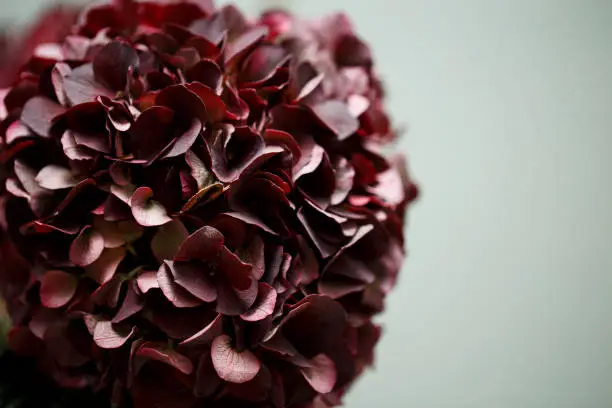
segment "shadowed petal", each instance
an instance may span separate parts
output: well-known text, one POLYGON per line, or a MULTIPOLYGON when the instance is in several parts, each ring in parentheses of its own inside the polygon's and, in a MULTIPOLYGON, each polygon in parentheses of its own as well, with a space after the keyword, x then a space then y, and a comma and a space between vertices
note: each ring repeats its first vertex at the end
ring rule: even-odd
POLYGON ((98 259, 104 249, 104 239, 102 235, 91 227, 87 225, 81 232, 72 243, 70 247, 70 259, 75 265, 82 266, 90 265, 98 259))
POLYGON ((41 279, 40 294, 41 302, 45 307, 52 308, 58 308, 67 305, 75 295, 78 283, 76 276, 62 271, 52 270, 45 273, 41 279))

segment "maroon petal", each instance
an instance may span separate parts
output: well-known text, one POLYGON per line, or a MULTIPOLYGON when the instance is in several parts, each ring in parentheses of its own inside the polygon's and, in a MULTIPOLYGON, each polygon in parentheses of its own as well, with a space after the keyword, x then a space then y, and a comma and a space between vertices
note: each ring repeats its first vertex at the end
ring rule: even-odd
POLYGON ((166 158, 174 157, 185 154, 192 146, 196 141, 202 130, 202 124, 199 119, 194 118, 191 123, 188 129, 176 138, 169 151, 164 154, 163 157, 166 158))
POLYGON ((185 120, 190 120, 195 117, 199 119, 202 123, 205 123, 207 118, 207 112, 203 100, 196 94, 183 85, 175 85, 166 88, 158 94, 155 100, 156 104, 166 107, 174 111, 178 115, 185 120))
POLYGON ((221 91, 222 82, 223 76, 220 68, 214 60, 203 59, 185 72, 188 80, 202 83, 217 93, 221 91))
POLYGON ((41 187, 51 190, 55 190, 68 188, 76 186, 79 182, 74 177, 72 173, 69 169, 55 165, 47 165, 39 171, 36 177, 36 180, 41 187))
POLYGON ((205 302, 213 302, 217 297, 217 292, 216 288, 207 276, 210 272, 206 270, 207 266, 197 263, 188 263, 167 261, 166 263, 173 277, 175 282, 192 295, 205 302))
POLYGON ((76 292, 78 284, 78 280, 74 275, 61 271, 53 270, 45 272, 41 280, 40 293, 41 302, 45 307, 52 308, 58 308, 64 306, 69 303, 74 296, 76 292))
POLYGON ((212 361, 210 353, 205 353, 201 356, 196 373, 196 381, 194 389, 195 395, 200 398, 206 398, 212 396, 222 383, 215 370, 212 361))
POLYGON ((186 87, 200 98, 206 108, 207 121, 213 123, 218 122, 224 119, 226 110, 225 104, 219 95, 216 94, 212 89, 205 85, 197 82, 194 82, 186 85, 186 87))
POLYGON ((151 249, 154 255, 159 262, 163 262, 165 260, 170 260, 174 258, 183 242, 188 236, 188 231, 179 220, 174 220, 165 224, 160 227, 151 241, 151 249))
POLYGON ((104 250, 104 239, 102 235, 89 226, 86 226, 70 245, 70 259, 75 265, 82 266, 90 265, 98 259, 104 250))
POLYGON ((175 117, 174 111, 166 107, 160 106, 153 106, 142 113, 130 129, 132 147, 132 152, 135 158, 147 161, 151 161, 158 157, 172 142, 174 138, 174 130, 173 125, 175 117))
POLYGON ((174 260, 183 260, 188 261, 194 259, 199 259, 205 261, 211 260, 216 258, 224 242, 223 236, 219 231, 212 227, 208 226, 204 226, 189 236, 181 246, 174 260))
POLYGON ((112 320, 113 323, 119 323, 128 318, 132 316, 142 310, 144 306, 144 301, 140 297, 136 289, 137 284, 133 281, 131 281, 128 286, 128 289, 122 304, 119 310, 116 314, 112 320))
POLYGON ((141 225, 146 227, 151 226, 159 226, 171 221, 171 219, 167 214, 166 210, 162 204, 152 199, 153 195, 153 191, 148 187, 139 187, 134 193, 130 199, 129 204, 132 210, 132 213, 136 221, 141 225))
POLYGON ((188 375, 192 373, 194 369, 193 364, 189 358, 171 349, 166 345, 160 343, 146 342, 141 345, 136 352, 134 356, 154 360, 170 365, 181 372, 188 375))
POLYGON ((170 267, 167 263, 163 263, 160 267, 157 273, 158 284, 164 295, 173 305, 179 308, 191 308, 196 307, 202 304, 202 301, 197 298, 180 286, 174 282, 170 267))
POLYGON ((69 100, 75 105, 93 101, 99 96, 105 96, 113 99, 115 93, 97 82, 94 78, 94 73, 92 64, 85 64, 71 71, 64 79, 64 89, 69 100))
POLYGON ((234 383, 244 383, 254 378, 258 373, 261 367, 261 363, 251 351, 247 350, 240 352, 233 348, 231 342, 231 338, 226 335, 220 335, 212 342, 211 355, 213 365, 219 377, 226 381, 234 383))
POLYGON ((257 26, 248 30, 230 43, 225 53, 225 58, 226 64, 230 65, 235 61, 240 59, 240 57, 247 53, 251 48, 266 37, 268 33, 267 27, 257 26))
POLYGON ((64 108, 51 100, 41 96, 37 96, 28 100, 23 109, 21 115, 21 122, 37 134, 44 137, 50 137, 49 133, 51 128, 53 119, 66 111, 64 108))
POLYGON ((249 87, 260 84, 271 78, 281 66, 285 64, 289 59, 289 54, 280 46, 267 44, 260 46, 253 51, 245 61, 243 69, 240 73, 239 80, 242 87, 249 87))
POLYGON ((209 346, 216 337, 222 334, 223 328, 223 314, 218 314, 213 321, 201 330, 185 340, 179 344, 180 346, 186 348, 193 348, 203 346, 209 346))
POLYGON ((93 70, 96 81, 115 91, 122 91, 126 88, 128 72, 133 68, 137 68, 139 61, 136 51, 130 46, 118 41, 111 41, 102 48, 97 54, 93 62, 93 70))
MULTIPOLYGON (((143 227, 142 227, 132 220, 114 221, 108 221, 101 217, 94 218, 93 227, 97 231, 103 236, 105 248, 116 248, 124 245, 127 243, 131 243, 140 238, 143 234, 143 227)), ((126 195, 126 200, 129 201, 129 198, 133 192, 126 195)))
POLYGON ((335 182, 335 189, 331 199, 331 205, 337 205, 343 202, 346 198, 353 187, 354 182, 355 170, 345 158, 340 158, 336 160, 334 167, 336 184, 335 182))
POLYGON ((114 276, 119 265, 125 257, 126 251, 125 247, 118 247, 116 248, 108 248, 104 250, 96 261, 85 267, 86 272, 88 276, 100 284, 103 285, 110 281, 114 276))
POLYGON ((276 290, 271 286, 260 281, 257 298, 254 304, 249 311, 241 315, 241 319, 248 321, 259 321, 269 316, 274 312, 277 296, 276 290))
POLYGON ((337 373, 334 361, 324 354, 319 354, 310 360, 311 365, 313 366, 301 368, 301 372, 304 377, 312 387, 316 391, 322 394, 326 394, 333 390, 336 382, 337 373))
POLYGON ((337 136, 339 140, 344 140, 356 132, 359 127, 359 123, 357 119, 351 115, 349 109, 342 101, 334 100, 329 100, 318 104, 313 107, 313 111, 322 124, 332 131, 337 136))

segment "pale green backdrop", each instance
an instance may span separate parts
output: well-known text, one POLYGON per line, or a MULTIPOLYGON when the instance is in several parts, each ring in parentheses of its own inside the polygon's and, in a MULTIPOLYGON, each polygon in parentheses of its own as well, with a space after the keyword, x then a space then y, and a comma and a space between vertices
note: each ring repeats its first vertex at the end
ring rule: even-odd
MULTIPOLYGON (((377 368, 361 380, 347 399, 347 408, 612 408, 612 135, 612 0, 377 0, 293 0, 294 10, 312 16, 334 10, 346 10, 373 46, 390 94, 389 106, 399 124, 407 124, 408 132, 397 148, 408 153, 412 169, 423 189, 422 199, 411 214, 408 245, 411 254, 398 287, 388 302, 388 312, 379 319, 387 328, 379 348, 377 368)), ((1 19, 6 22, 26 21, 46 0, 0 1, 1 19)), ((253 0, 236 1, 251 13, 263 3, 253 0)))

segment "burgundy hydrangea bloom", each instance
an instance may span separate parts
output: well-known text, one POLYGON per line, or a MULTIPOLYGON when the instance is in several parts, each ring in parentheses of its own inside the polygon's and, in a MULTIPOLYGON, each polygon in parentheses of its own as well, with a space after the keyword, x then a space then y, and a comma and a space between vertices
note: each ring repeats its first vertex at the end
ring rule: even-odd
POLYGON ((12 84, 4 93, 1 132, 0 284, 14 323, 8 341, 15 350, 37 358, 40 368, 64 387, 88 387, 110 393, 117 406, 318 408, 338 406, 345 391, 371 361, 380 330, 370 319, 383 310, 384 296, 392 289, 404 256, 402 232, 405 208, 418 194, 401 159, 387 160, 379 151, 394 135, 383 107, 383 93, 367 46, 355 35, 347 18, 341 14, 319 21, 303 21, 281 11, 266 12, 259 20, 249 21, 233 6, 215 9, 209 1, 138 3, 126 0, 91 7, 83 12, 70 33, 48 53, 34 54, 15 77, 1 79, 12 84))

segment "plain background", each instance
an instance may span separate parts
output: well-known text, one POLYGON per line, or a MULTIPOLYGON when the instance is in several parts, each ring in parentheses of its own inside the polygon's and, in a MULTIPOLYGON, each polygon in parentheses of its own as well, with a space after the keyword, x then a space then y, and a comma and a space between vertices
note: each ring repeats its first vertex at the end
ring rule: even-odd
MULTIPOLYGON (((412 208, 407 234, 410 255, 397 288, 388 301, 388 311, 379 319, 387 329, 377 351, 377 366, 359 381, 346 400, 347 408, 612 408, 612 71, 612 0, 382 0, 374 1, 336 0, 293 0, 294 10, 312 17, 339 9, 349 12, 360 32, 372 45, 389 92, 389 106, 398 125, 405 125, 408 131, 397 147, 408 155, 411 171, 422 187, 422 199, 412 208)), ((30 19, 46 0, 0 0, 1 20, 15 24, 30 19)), ((265 1, 245 0, 236 3, 253 14, 265 1)))

